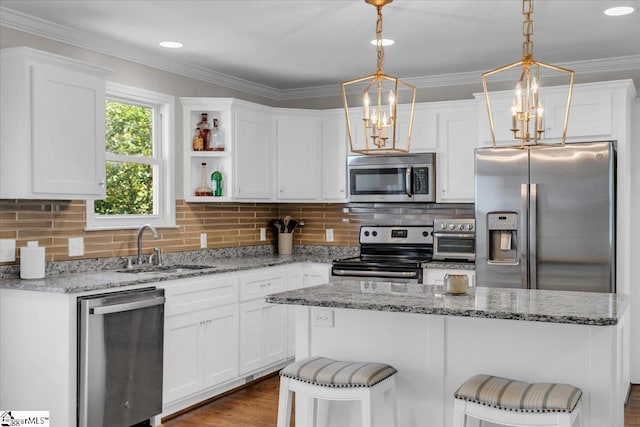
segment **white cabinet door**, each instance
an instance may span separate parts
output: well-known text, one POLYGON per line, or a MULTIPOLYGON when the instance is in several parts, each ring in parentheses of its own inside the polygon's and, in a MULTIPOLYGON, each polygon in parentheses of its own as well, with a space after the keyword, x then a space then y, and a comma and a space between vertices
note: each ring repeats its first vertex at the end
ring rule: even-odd
POLYGON ((238 330, 238 314, 236 304, 207 310, 204 314, 201 327, 200 341, 203 363, 202 375, 205 386, 214 386, 236 377, 238 373, 238 347, 237 342, 238 330))
POLYGON ((308 265, 304 265, 303 269, 304 279, 303 283, 304 287, 316 286, 317 285, 326 284, 329 282, 331 265, 323 264, 312 264, 308 265))
POLYGON ((437 202, 474 202, 474 150, 477 146, 477 110, 475 102, 461 104, 438 114, 438 136, 440 149, 437 160, 438 187, 437 202))
POLYGON ((234 197, 238 199, 271 199, 273 194, 273 167, 275 160, 273 138, 273 126, 271 116, 267 113, 238 107, 235 116, 235 125, 236 141, 234 180, 235 184, 234 197))
MULTIPOLYGON (((410 145, 410 152, 434 152, 438 149, 437 126, 437 121, 436 111, 431 104, 426 103, 422 104, 416 104, 414 112, 414 117, 412 129, 412 135, 410 145)), ((408 126, 403 121, 408 119, 408 106, 404 105, 399 105, 398 110, 403 112, 398 125, 399 138, 400 142, 406 138, 405 134, 408 130, 408 126)))
POLYGON ((164 406, 237 377, 238 373, 238 278, 234 276, 219 277, 203 276, 203 277, 161 282, 157 285, 165 290, 164 382, 163 387, 163 402, 164 406))
POLYGON ((262 330, 263 316, 263 308, 265 304, 262 300, 256 300, 247 302, 240 303, 240 328, 239 351, 239 374, 242 375, 252 371, 257 370, 264 366, 264 357, 262 347, 263 334, 262 330))
POLYGON ((267 365, 283 360, 286 356, 287 350, 286 344, 287 344, 287 305, 267 304, 266 302, 262 309, 262 327, 263 363, 267 365))
POLYGON ((346 134, 346 125, 344 112, 340 111, 327 116, 322 119, 321 160, 321 198, 323 201, 346 202, 347 198, 346 187, 347 182, 346 175, 346 166, 348 146, 348 138, 346 134))
POLYGON ((293 117, 279 117, 276 121, 277 169, 277 200, 317 200, 319 191, 320 163, 320 120, 315 117, 295 116, 293 117))
POLYGON ((0 198, 41 199, 92 199, 105 197, 105 78, 108 72, 100 68, 26 48, 3 49, 1 54, 2 74, 0 85, 1 112, 0 119, 0 198))
POLYGON ((202 388, 201 373, 201 359, 198 349, 200 338, 200 324, 202 320, 202 312, 196 312, 166 317, 165 322, 164 351, 163 404, 174 401, 198 391, 202 388))
MULTIPOLYGON (((575 138, 576 139, 589 137, 594 138, 611 136, 612 130, 612 96, 610 91, 600 91, 590 92, 576 88, 571 102, 567 130, 567 139, 575 138)), ((560 94, 554 94, 545 98, 545 140, 552 139, 556 141, 561 138, 566 106, 566 95, 560 94)))
MULTIPOLYGON (((287 358, 295 356, 295 306, 287 305, 287 347, 286 356, 287 358)), ((303 272, 303 268, 300 264, 296 264, 287 267, 287 290, 294 290, 302 288, 304 285, 303 272)))

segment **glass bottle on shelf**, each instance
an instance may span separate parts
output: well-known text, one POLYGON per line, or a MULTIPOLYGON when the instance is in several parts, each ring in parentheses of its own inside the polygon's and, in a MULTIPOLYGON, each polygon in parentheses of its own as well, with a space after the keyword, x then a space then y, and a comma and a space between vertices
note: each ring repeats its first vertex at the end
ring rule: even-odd
POLYGON ((201 136, 200 135, 200 129, 196 127, 193 139, 192 144, 193 151, 203 151, 204 149, 204 142, 201 136))
POLYGON ((201 113, 201 121, 197 124, 197 128, 198 128, 200 132, 200 136, 203 140, 204 150, 208 151, 212 150, 211 145, 210 135, 211 131, 211 126, 208 121, 208 113, 201 113))
POLYGON ((206 163, 201 163, 201 181, 199 186, 195 190, 195 196, 212 196, 213 192, 211 187, 207 185, 207 176, 206 163))
POLYGON ((223 191, 222 186, 223 178, 222 174, 218 169, 218 167, 215 167, 214 171, 211 175, 211 179, 213 190, 213 194, 215 197, 219 197, 223 195, 223 191))
POLYGON ((218 126, 218 119, 214 118, 213 121, 213 128, 210 135, 211 141, 211 146, 213 151, 224 151, 225 149, 224 133, 222 129, 218 126))

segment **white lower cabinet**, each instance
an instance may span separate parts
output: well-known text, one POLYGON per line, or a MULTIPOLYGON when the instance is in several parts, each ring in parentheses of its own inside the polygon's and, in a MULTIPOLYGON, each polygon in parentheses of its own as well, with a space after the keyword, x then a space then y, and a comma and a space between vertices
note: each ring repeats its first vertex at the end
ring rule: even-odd
POLYGON ((428 268, 424 270, 424 278, 423 280, 424 284, 431 285, 442 284, 444 280, 445 274, 463 274, 467 276, 470 287, 475 286, 475 270, 457 269, 442 269, 428 268))
POLYGON ((287 326, 287 306, 270 304, 265 302, 265 295, 286 290, 286 269, 281 267, 270 267, 241 276, 241 289, 239 345, 239 374, 243 375, 259 370, 279 361, 284 360, 286 356, 287 326))
POLYGON ((158 287, 164 288, 166 297, 165 312, 163 402, 164 406, 235 378, 238 374, 238 313, 237 309, 238 291, 238 278, 234 276, 220 278, 206 277, 180 280, 162 283, 158 287))

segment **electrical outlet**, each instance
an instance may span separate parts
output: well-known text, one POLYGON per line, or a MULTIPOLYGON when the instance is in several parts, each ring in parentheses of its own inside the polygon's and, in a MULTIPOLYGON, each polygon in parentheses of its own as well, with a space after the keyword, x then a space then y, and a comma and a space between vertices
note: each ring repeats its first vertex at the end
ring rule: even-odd
POLYGON ((84 241, 83 237, 79 237, 75 238, 68 238, 68 256, 72 257, 79 256, 84 256, 84 241))
POLYGON ((266 239, 266 228, 260 228, 260 239, 261 241, 265 241, 266 239))
POLYGON ((333 229, 326 229, 325 232, 325 239, 327 242, 331 242, 334 241, 334 233, 333 229))
POLYGON ((200 248, 204 249, 207 248, 207 233, 201 233, 200 236, 200 248))
POLYGON ((334 327, 334 311, 330 309, 312 309, 312 326, 330 327, 334 327))
POLYGON ((16 257, 16 243, 15 239, 0 239, 0 262, 11 262, 15 261, 16 257))

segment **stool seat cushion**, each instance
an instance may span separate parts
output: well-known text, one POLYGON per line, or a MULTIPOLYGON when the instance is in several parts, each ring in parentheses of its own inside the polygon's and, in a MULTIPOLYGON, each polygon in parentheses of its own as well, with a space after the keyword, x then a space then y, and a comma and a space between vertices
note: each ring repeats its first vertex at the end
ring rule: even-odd
POLYGON ((310 357, 296 362, 284 368, 279 375, 293 379, 317 385, 329 387, 370 387, 384 380, 397 372, 397 370, 391 366, 385 364, 368 362, 349 362, 339 361, 323 357, 310 357))
POLYGON ((578 388, 568 384, 546 383, 530 383, 487 375, 476 375, 462 384, 454 394, 455 398, 506 410, 525 412, 572 412, 581 398, 583 392, 578 388))

